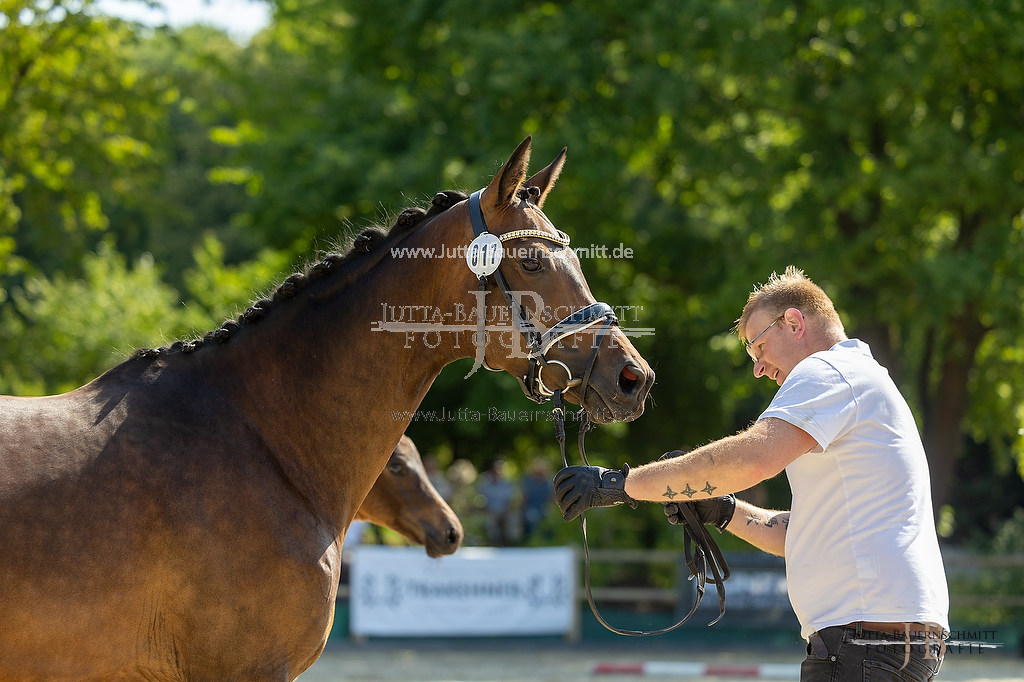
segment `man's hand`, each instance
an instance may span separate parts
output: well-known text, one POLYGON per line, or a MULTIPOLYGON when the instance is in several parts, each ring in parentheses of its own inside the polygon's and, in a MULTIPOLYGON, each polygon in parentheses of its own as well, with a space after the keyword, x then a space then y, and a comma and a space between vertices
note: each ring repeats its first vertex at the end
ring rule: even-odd
POLYGON ((612 506, 628 502, 635 510, 637 502, 627 495, 624 490, 624 483, 629 470, 628 465, 624 465, 623 470, 616 470, 595 466, 571 466, 564 468, 556 474, 553 480, 556 501, 561 509, 565 521, 573 520, 586 510, 598 506, 612 506))
POLYGON ((678 525, 683 523, 682 513, 680 509, 681 505, 689 505, 704 524, 713 525, 722 532, 731 520, 735 511, 736 501, 735 496, 730 494, 705 500, 701 500, 689 502, 674 502, 665 504, 665 514, 672 525, 678 525))

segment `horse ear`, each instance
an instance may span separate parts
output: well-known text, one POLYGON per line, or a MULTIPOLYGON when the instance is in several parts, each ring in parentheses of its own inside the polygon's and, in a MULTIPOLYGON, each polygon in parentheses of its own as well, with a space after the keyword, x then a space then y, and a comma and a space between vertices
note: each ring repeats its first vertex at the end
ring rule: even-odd
POLYGON ((527 136, 517 148, 499 172, 492 180, 484 192, 490 197, 491 206, 499 207, 509 205, 517 193, 525 178, 529 162, 532 137, 527 136))
POLYGON ((540 194, 535 203, 538 208, 542 207, 548 193, 555 183, 564 165, 567 148, 563 147, 552 163, 545 168, 538 172, 525 182, 525 186, 534 186, 539 188, 540 194))

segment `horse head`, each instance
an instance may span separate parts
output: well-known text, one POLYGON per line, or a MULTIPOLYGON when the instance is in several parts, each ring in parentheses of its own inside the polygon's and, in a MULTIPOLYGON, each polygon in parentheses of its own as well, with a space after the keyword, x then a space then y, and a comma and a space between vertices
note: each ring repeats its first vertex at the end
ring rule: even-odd
POLYGON ((569 237, 553 225, 541 210, 565 163, 565 149, 546 167, 527 179, 531 137, 524 140, 487 186, 447 213, 460 218, 445 237, 478 249, 482 238, 500 244, 501 256, 494 271, 480 278, 465 266, 458 267, 456 279, 464 297, 479 292, 471 305, 484 311, 477 319, 486 334, 473 333, 474 341, 484 339, 484 349, 476 348, 478 361, 490 370, 504 370, 517 378, 527 396, 540 403, 561 390, 567 399, 584 407, 595 422, 629 421, 642 415, 645 399, 654 383, 655 373, 622 331, 611 307, 596 301, 584 277, 577 254, 569 245, 569 237))
POLYGON ((356 519, 387 527, 399 533, 410 541, 424 546, 429 557, 437 557, 454 553, 461 544, 463 533, 461 522, 430 481, 417 448, 408 436, 403 436, 356 514, 356 519))

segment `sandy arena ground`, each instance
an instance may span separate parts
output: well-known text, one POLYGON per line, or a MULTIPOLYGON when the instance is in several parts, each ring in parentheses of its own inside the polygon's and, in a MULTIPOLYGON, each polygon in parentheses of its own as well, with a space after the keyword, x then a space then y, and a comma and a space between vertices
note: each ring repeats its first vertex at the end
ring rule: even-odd
MULTIPOLYGON (((687 677, 646 675, 594 674, 593 669, 597 663, 639 663, 657 661, 755 665, 769 663, 798 665, 802 658, 801 652, 703 650, 627 642, 610 645, 589 643, 577 644, 545 641, 540 643, 513 639, 505 643, 492 641, 482 642, 467 640, 398 641, 376 640, 360 642, 331 642, 323 656, 299 678, 300 682, 373 681, 416 682, 569 682, 587 680, 605 682, 687 682, 701 680, 720 682, 751 682, 755 677, 687 677)), ((1024 682, 1024 661, 1011 650, 998 653, 947 655, 937 680, 952 682, 1024 682)))

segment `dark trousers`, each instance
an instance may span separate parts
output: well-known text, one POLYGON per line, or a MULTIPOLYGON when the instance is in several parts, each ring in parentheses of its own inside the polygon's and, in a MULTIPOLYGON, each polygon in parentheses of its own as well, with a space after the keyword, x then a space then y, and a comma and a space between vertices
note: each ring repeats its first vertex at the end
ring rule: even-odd
POLYGON ((927 682, 934 679, 939 670, 945 652, 941 640, 915 635, 910 636, 909 657, 904 634, 867 631, 851 626, 836 626, 824 629, 814 634, 807 646, 807 656, 801 666, 800 682, 865 682, 869 681, 927 682))

